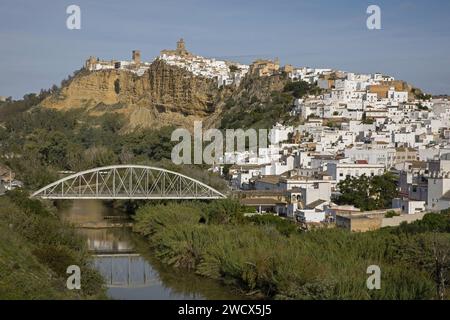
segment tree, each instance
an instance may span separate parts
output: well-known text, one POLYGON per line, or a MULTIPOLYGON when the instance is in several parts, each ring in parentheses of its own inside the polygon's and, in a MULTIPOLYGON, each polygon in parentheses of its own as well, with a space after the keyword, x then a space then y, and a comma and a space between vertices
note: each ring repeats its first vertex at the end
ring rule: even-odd
POLYGON ((368 118, 366 114, 366 112, 364 112, 362 116, 362 123, 365 124, 372 124, 374 123, 374 119, 372 118, 368 118))
POLYGON ((226 199, 211 202, 207 209, 206 218, 209 223, 225 224, 232 223, 237 223, 243 220, 243 215, 245 210, 238 201, 226 199))
POLYGON ((383 208, 390 208, 392 203, 392 199, 398 195, 396 178, 389 172, 383 175, 377 176, 372 177, 370 182, 371 188, 370 192, 371 196, 375 198, 376 207, 380 209, 383 208))
POLYGON ((223 172, 222 170, 223 176, 225 176, 227 178, 229 178, 229 171, 232 165, 230 164, 225 164, 223 167, 223 172))
POLYGON ((389 208, 393 198, 397 197, 397 190, 395 177, 391 173, 386 173, 380 176, 368 177, 365 175, 358 177, 351 177, 349 176, 338 184, 338 187, 341 193, 337 201, 342 204, 351 204, 363 210, 373 210, 389 208))
POLYGON ((103 114, 101 125, 102 125, 102 129, 106 131, 110 131, 112 133, 118 133, 119 131, 124 125, 125 124, 124 119, 121 115, 113 113, 108 113, 104 115, 103 114))
POLYGON ((92 147, 84 151, 84 157, 87 167, 90 168, 100 167, 117 163, 117 156, 109 148, 103 146, 99 147, 92 147))
POLYGON ((366 210, 374 210, 374 205, 369 193, 370 189, 370 180, 365 174, 357 178, 349 176, 338 184, 338 188, 341 193, 337 201, 342 204, 351 204, 361 209, 366 210))
POLYGON ((310 84, 304 81, 300 80, 301 81, 291 82, 287 83, 284 88, 284 92, 292 92, 292 94, 296 99, 301 98, 307 94, 314 89, 310 84))
POLYGON ((437 290, 437 294, 440 300, 444 300, 447 284, 449 280, 450 260, 450 239, 448 234, 436 234, 436 232, 430 241, 431 243, 429 244, 432 255, 434 268, 434 276, 436 284, 437 290))
POLYGON ((450 232, 450 214, 445 210, 440 213, 429 213, 425 215, 423 219, 416 223, 426 231, 437 232, 450 232))
POLYGON ((230 72, 233 73, 239 70, 239 68, 235 65, 230 65, 229 68, 230 72))

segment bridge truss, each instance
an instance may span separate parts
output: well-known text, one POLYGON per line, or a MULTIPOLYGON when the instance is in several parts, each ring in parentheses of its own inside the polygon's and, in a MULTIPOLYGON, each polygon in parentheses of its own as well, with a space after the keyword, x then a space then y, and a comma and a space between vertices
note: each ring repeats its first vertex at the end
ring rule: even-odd
POLYGON ((31 196, 46 199, 215 199, 226 198, 224 195, 211 187, 199 181, 176 172, 154 167, 138 165, 114 165, 80 172, 61 179, 40 189, 31 196))

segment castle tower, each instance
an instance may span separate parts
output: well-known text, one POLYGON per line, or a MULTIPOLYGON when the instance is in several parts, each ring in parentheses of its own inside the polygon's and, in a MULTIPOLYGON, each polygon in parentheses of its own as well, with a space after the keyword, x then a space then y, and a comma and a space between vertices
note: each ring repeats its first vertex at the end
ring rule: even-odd
POLYGON ((86 60, 85 65, 85 69, 89 70, 91 71, 95 69, 96 64, 98 60, 96 57, 92 56, 91 56, 86 60))
POLYGON ((186 50, 185 43, 183 38, 181 38, 177 43, 176 54, 181 56, 185 56, 189 55, 189 52, 186 50))
POLYGON ((139 65, 141 62, 141 55, 140 50, 133 50, 132 53, 132 59, 136 65, 139 65))
POLYGON ((160 53, 161 56, 167 55, 170 56, 174 55, 182 57, 192 57, 192 54, 186 50, 185 43, 183 38, 180 38, 179 41, 177 41, 176 49, 174 50, 162 50, 160 53))
POLYGON ((185 47, 185 43, 183 38, 182 38, 178 41, 177 42, 177 51, 181 53, 181 52, 185 52, 186 51, 185 47))

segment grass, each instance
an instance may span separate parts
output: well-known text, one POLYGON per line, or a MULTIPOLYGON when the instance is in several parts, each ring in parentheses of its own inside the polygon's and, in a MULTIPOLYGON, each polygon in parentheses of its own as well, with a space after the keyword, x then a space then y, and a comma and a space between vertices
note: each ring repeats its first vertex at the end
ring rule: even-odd
MULTIPOLYGON (((433 266, 424 267, 423 261, 430 257, 432 250, 420 244, 430 238, 430 233, 409 234, 392 229, 360 234, 350 233, 339 229, 319 230, 301 234, 294 228, 287 227, 279 218, 244 218, 236 212, 236 206, 227 200, 209 204, 201 203, 182 203, 152 206, 148 205, 138 210, 134 230, 148 238, 150 244, 163 263, 182 269, 194 270, 200 276, 217 279, 234 286, 246 293, 250 292, 261 298, 290 299, 436 299, 436 287, 433 275, 433 266), (366 284, 368 276, 367 267, 374 264, 380 266, 382 273, 382 285, 380 290, 368 290, 366 284), (224 212, 230 214, 230 219, 224 219, 224 212)), ((450 238, 446 233, 445 240, 450 244, 450 238)))
POLYGON ((84 240, 76 234, 72 227, 64 224, 39 202, 34 202, 26 208, 24 207, 28 200, 20 200, 24 195, 13 195, 0 197, 0 299, 89 299, 106 298, 106 293, 101 275, 91 267, 89 254, 86 249, 84 240), (81 269, 81 290, 67 290, 66 285, 67 277, 66 270, 69 265, 78 265, 81 269))

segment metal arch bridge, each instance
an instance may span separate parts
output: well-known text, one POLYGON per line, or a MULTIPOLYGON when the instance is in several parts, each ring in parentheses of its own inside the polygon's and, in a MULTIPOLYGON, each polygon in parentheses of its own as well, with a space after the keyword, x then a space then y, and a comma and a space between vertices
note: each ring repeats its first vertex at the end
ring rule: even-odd
POLYGON ((84 171, 68 176, 48 185, 33 193, 31 197, 39 197, 43 199, 217 199, 226 198, 226 196, 209 186, 199 181, 179 173, 160 168, 140 165, 113 165, 84 171))

